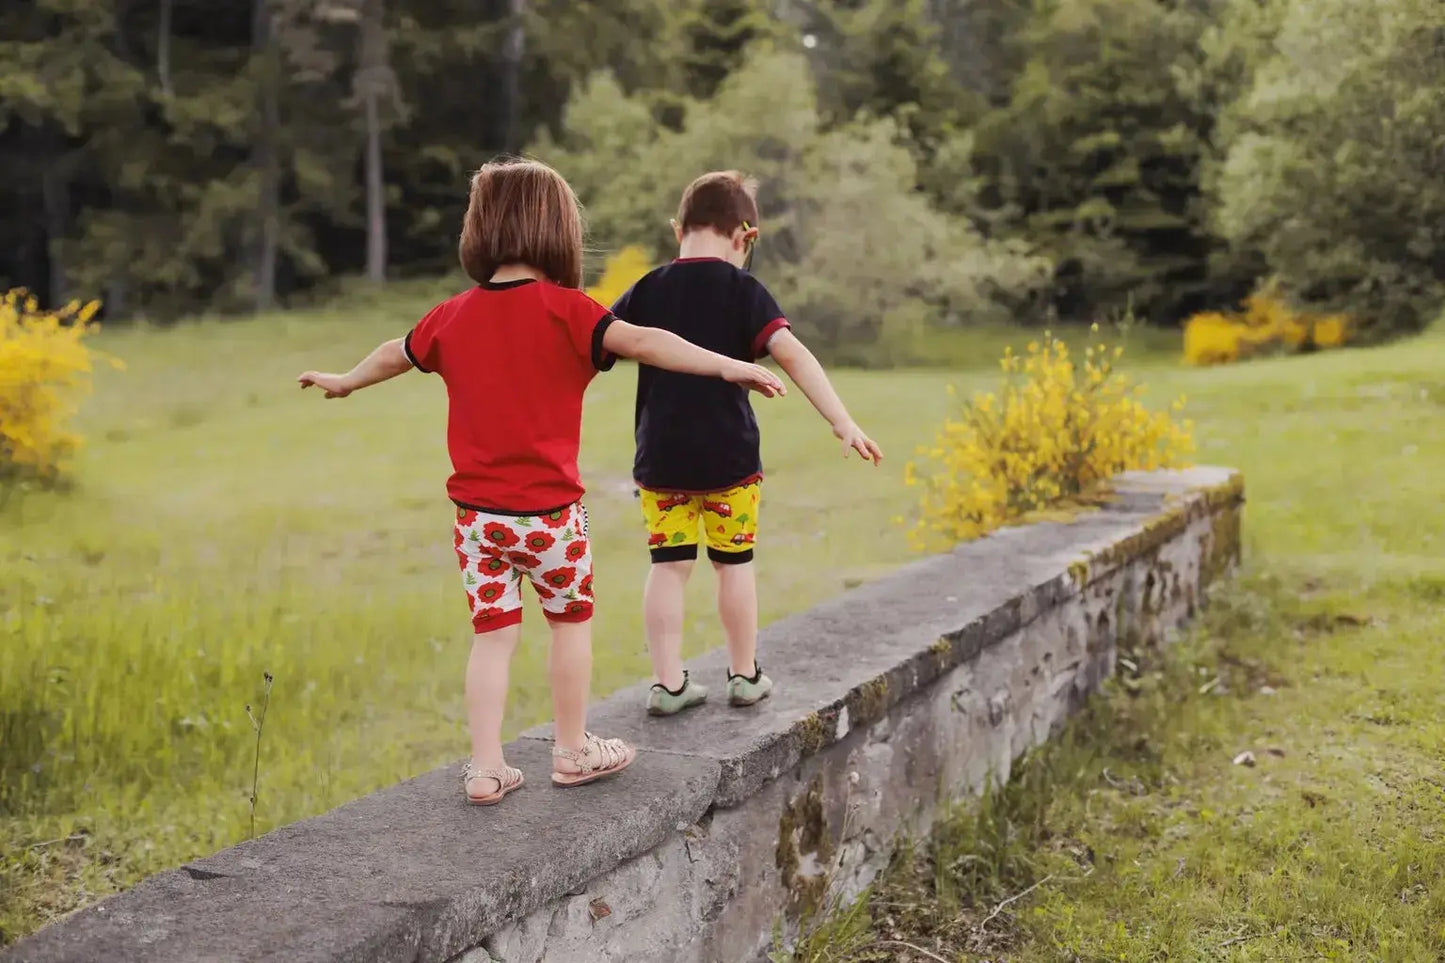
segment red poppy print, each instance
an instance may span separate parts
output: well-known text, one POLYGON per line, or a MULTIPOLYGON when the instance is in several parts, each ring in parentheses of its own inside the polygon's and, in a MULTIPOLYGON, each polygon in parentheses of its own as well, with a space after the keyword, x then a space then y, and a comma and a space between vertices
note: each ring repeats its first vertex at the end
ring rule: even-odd
POLYGON ((484 577, 499 577, 505 573, 508 567, 507 561, 497 557, 493 557, 481 560, 478 564, 478 571, 484 577))
POLYGON ((534 589, 539 599, 548 600, 556 597, 557 593, 544 585, 539 583, 534 583, 534 589))
POLYGON ((520 570, 529 571, 536 569, 542 564, 540 559, 536 556, 522 551, 514 550, 507 553, 506 558, 508 562, 520 570))
POLYGON ((564 589, 572 583, 576 576, 576 568, 568 566, 551 570, 543 574, 543 582, 554 589, 564 589))
POLYGON ((459 527, 464 528, 470 527, 475 523, 478 513, 474 510, 458 508, 457 515, 457 523, 459 527))
POLYGON ((593 592, 593 575, 589 573, 583 579, 579 586, 578 593, 584 596, 592 596, 593 592))
POLYGON ((524 544, 528 551, 539 554, 545 552, 556 543, 556 537, 547 532, 539 531, 528 532, 524 540, 524 544))
POLYGON ((494 606, 483 608, 476 610, 473 616, 473 621, 474 625, 480 625, 494 620, 505 614, 503 609, 499 607, 494 606))
POLYGON ((476 598, 486 606, 497 601, 505 594, 507 587, 506 583, 494 582, 488 582, 481 585, 476 593, 476 598))
POLYGON ((483 541, 498 548, 507 549, 519 544, 519 537, 507 525, 496 522, 489 522, 483 528, 483 541))
POLYGON ((565 526, 571 520, 571 512, 570 508, 565 508, 546 514, 538 516, 539 521, 548 528, 556 529, 565 526))
POLYGON ((571 562, 576 562, 582 559, 586 555, 588 547, 586 539, 579 539, 567 544, 566 552, 566 559, 571 562))
POLYGON ((580 615, 590 612, 592 607, 592 603, 583 601, 570 601, 563 612, 567 615, 580 615))

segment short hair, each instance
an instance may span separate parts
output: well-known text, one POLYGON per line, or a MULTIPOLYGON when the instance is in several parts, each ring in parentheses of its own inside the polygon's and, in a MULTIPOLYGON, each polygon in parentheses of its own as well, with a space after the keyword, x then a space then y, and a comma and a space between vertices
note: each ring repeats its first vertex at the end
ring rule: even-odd
POLYGON ((757 187, 756 182, 737 171, 716 171, 699 176, 684 191, 677 214, 677 220, 683 233, 702 228, 710 228, 725 236, 731 236, 745 221, 752 227, 758 226, 758 212, 755 199, 757 187))
POLYGON ((506 159, 485 163, 471 178, 469 203, 464 219, 459 245, 459 260, 466 273, 478 284, 488 282, 500 266, 517 263, 529 265, 560 286, 579 289, 583 278, 583 230, 581 213, 575 193, 563 177, 547 165, 531 159, 506 159))

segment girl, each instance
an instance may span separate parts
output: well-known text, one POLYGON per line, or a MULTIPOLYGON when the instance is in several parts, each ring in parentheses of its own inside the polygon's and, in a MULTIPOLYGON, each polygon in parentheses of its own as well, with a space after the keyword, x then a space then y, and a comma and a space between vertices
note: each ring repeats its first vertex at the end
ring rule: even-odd
POLYGON ((577 786, 626 769, 636 752, 621 740, 598 738, 584 728, 591 674, 592 558, 577 462, 584 390, 598 372, 610 369, 618 356, 673 371, 718 378, 773 396, 786 394, 780 379, 762 367, 701 349, 664 330, 627 325, 581 292, 583 230, 576 197, 562 176, 540 162, 522 160, 488 163, 473 176, 459 248, 460 262, 477 286, 432 308, 405 337, 385 342, 346 375, 305 372, 298 379, 302 388, 317 386, 334 399, 414 369, 440 374, 449 394, 448 447, 454 470, 447 487, 456 508, 454 542, 470 604, 475 635, 467 667, 465 689, 472 749, 463 777, 467 800, 476 805, 492 805, 523 784, 523 774, 504 761, 501 737, 510 658, 520 635, 523 577, 532 583, 553 633, 549 669, 555 721, 552 783, 577 786))

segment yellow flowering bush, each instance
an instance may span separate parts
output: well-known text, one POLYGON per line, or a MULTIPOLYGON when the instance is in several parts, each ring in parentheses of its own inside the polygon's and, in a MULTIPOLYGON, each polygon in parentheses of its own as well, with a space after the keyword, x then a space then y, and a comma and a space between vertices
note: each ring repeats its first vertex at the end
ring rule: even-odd
POLYGON ((1295 310, 1285 301, 1273 285, 1269 285, 1245 300, 1242 311, 1237 313, 1205 312, 1189 317, 1184 326, 1184 360, 1190 365, 1208 365, 1230 363, 1266 353, 1338 348, 1347 343, 1350 331, 1349 319, 1342 315, 1324 315, 1295 310))
POLYGON ((66 427, 90 386, 90 375, 95 354, 84 339, 99 326, 92 322, 100 302, 70 304, 55 312, 42 312, 35 299, 22 290, 12 290, 0 297, 0 478, 24 474, 52 479, 61 473, 65 460, 79 444, 80 438, 66 427))
POLYGON ((926 463, 906 465, 906 483, 922 488, 919 516, 911 534, 917 548, 927 548, 976 538, 1035 512, 1100 494, 1111 477, 1122 471, 1178 466, 1193 449, 1191 422, 1179 420, 1183 398, 1166 411, 1151 411, 1140 402, 1143 389, 1114 367, 1124 350, 1097 344, 1086 349, 1080 366, 1064 342, 1048 334, 1040 342, 1030 343, 1022 357, 1006 351, 1001 363, 1006 379, 1000 391, 976 393, 956 414, 945 421, 932 446, 919 449, 926 463))
POLYGON ((651 259, 643 248, 634 245, 626 247, 609 257, 601 277, 595 285, 587 289, 586 293, 601 304, 610 306, 638 280, 652 269, 651 259))

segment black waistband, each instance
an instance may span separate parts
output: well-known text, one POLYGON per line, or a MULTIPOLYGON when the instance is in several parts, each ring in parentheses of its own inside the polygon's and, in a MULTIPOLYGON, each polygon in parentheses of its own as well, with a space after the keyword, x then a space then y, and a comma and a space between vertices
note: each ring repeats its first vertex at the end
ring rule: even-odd
POLYGON ((519 510, 480 506, 453 500, 454 505, 462 509, 487 514, 512 517, 528 517, 548 515, 570 508, 573 503, 569 503, 553 507, 535 510, 519 510))

